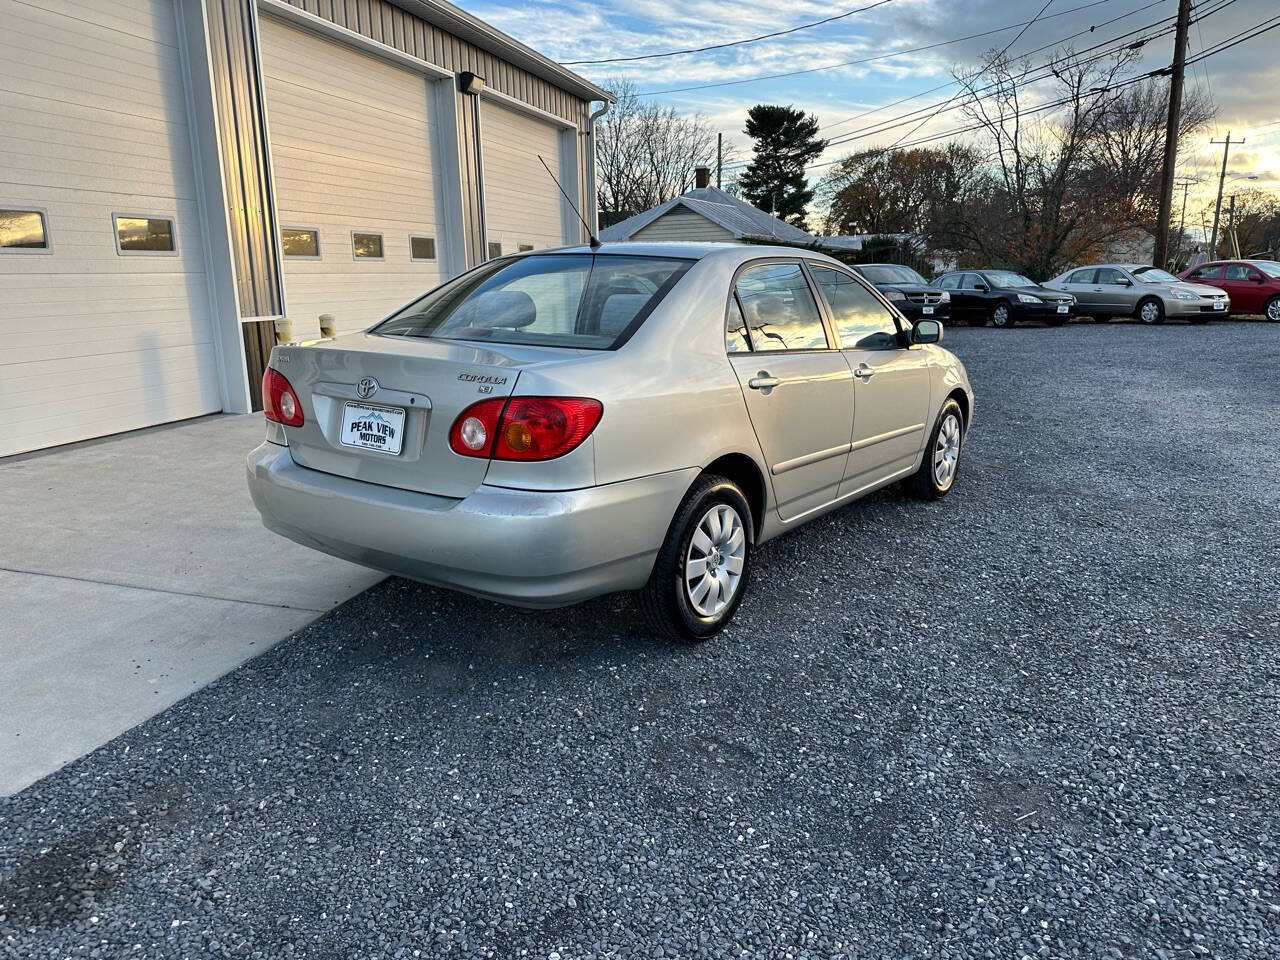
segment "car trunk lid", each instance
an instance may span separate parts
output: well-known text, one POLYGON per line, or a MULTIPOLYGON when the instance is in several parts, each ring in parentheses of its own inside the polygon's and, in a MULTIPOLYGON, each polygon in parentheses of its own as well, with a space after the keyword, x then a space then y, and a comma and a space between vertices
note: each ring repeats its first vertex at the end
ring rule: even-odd
POLYGON ((564 362, 577 356, 578 350, 519 345, 491 347, 455 341, 361 333, 314 345, 277 347, 271 364, 291 382, 305 415, 303 426, 284 428, 293 460, 304 467, 377 484, 448 497, 464 498, 483 482, 490 461, 454 454, 449 445, 448 431, 460 412, 478 400, 511 395, 521 370, 532 366, 564 362))

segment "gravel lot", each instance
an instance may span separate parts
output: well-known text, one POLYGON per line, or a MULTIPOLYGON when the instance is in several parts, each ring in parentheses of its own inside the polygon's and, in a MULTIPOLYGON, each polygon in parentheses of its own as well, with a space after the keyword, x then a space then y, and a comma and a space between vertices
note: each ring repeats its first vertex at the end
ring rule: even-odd
POLYGON ((889 490, 761 549, 754 587, 729 634, 699 649, 671 648, 638 633, 629 601, 612 597, 570 610, 531 615, 396 580, 358 597, 277 649, 0 806, 0 954, 11 957, 673 957, 1280 957, 1280 327, 1235 324, 949 330, 947 343, 967 361, 980 400, 958 487, 946 501, 924 507, 889 490))

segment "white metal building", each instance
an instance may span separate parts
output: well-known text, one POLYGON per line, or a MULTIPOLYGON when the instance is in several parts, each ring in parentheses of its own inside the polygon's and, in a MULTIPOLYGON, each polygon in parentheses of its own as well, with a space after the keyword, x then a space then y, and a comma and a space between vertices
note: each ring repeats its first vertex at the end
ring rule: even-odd
POLYGON ((257 407, 259 382, 278 318, 288 317, 298 338, 318 335, 320 314, 332 314, 340 331, 364 327, 439 282, 495 255, 583 240, 583 227, 542 166, 543 159, 594 223, 592 123, 610 95, 442 0, 0 0, 0 456, 219 411, 244 412, 257 407))

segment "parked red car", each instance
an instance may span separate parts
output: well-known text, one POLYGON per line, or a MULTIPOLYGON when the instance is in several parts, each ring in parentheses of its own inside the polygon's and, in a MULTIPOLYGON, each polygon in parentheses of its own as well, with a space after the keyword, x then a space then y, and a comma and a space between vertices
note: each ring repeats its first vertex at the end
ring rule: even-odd
POLYGON ((1186 270, 1180 276, 1184 281, 1209 285, 1223 289, 1229 294, 1232 314, 1260 314, 1272 322, 1280 322, 1280 262, 1269 260, 1230 260, 1209 262, 1186 270))

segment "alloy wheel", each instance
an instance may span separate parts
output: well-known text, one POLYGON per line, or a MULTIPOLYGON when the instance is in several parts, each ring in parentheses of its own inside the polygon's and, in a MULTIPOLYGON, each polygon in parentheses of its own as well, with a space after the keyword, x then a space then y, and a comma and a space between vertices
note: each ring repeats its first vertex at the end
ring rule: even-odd
POLYGON ((747 541, 745 528, 738 512, 729 504, 719 503, 711 507, 703 516, 695 529, 684 563, 685 588, 691 605, 701 617, 715 617, 728 606, 737 593, 745 563, 747 541))
POLYGON ((961 427, 958 417, 953 413, 948 413, 941 424, 938 432, 933 455, 933 468, 935 482, 940 490, 947 490, 954 480, 957 471, 961 445, 961 427))
POLYGON ((1265 316, 1269 322, 1280 322, 1280 297, 1275 297, 1267 303, 1265 316))

